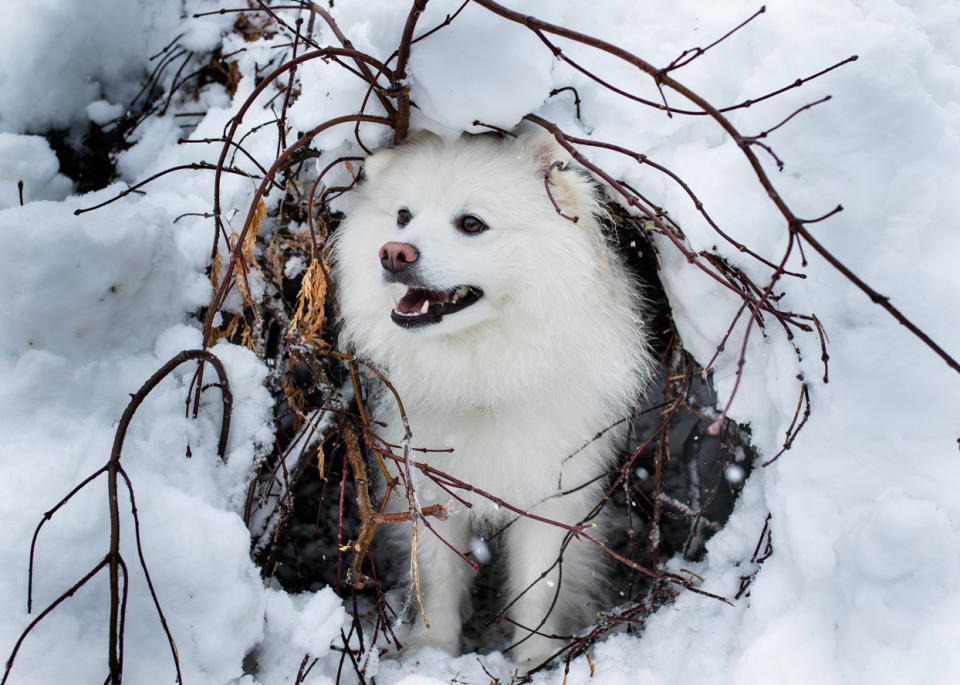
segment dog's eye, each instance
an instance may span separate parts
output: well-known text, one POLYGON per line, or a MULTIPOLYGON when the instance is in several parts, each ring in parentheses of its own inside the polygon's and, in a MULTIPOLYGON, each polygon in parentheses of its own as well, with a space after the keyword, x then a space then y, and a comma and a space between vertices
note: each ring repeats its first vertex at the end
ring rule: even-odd
POLYGON ((489 228, 485 222, 473 215, 464 215, 457 219, 456 224, 457 228, 464 233, 472 235, 481 233, 489 228))
POLYGON ((410 211, 405 208, 401 208, 397 213, 397 225, 401 227, 406 226, 412 219, 412 215, 410 211))

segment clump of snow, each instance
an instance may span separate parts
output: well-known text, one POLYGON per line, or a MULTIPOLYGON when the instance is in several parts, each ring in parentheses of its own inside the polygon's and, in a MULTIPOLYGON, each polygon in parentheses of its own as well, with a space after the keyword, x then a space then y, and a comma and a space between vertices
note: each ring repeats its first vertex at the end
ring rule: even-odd
POLYGON ((270 683, 271 679, 284 677, 292 682, 302 661, 320 660, 321 664, 313 667, 313 674, 305 683, 326 683, 330 681, 325 674, 331 663, 336 669, 336 654, 331 655, 330 646, 347 620, 346 612, 341 601, 331 588, 325 588, 319 592, 293 597, 282 591, 268 589, 265 594, 266 606, 263 637, 253 653, 260 675, 256 682, 270 683))
POLYGON ((97 100, 87 105, 86 110, 87 115, 90 120, 95 123, 102 126, 124 114, 125 107, 120 104, 111 103, 105 100, 97 100))
POLYGON ((284 276, 289 279, 291 279, 303 272, 306 267, 305 260, 299 256, 294 256, 287 260, 284 266, 284 276))
POLYGON ((492 556, 490 549, 485 540, 481 537, 476 537, 470 540, 470 550, 477 562, 483 564, 487 563, 491 560, 492 556))
POLYGON ((73 185, 70 179, 59 173, 59 162, 45 139, 39 136, 0 133, 0 210, 19 205, 21 192, 19 185, 22 181, 22 194, 24 203, 39 200, 63 200, 72 189, 73 185))
POLYGON ((526 113, 537 110, 551 91, 552 55, 541 46, 537 37, 521 26, 509 24, 476 5, 469 5, 448 28, 427 38, 412 51, 410 60, 411 96, 418 105, 419 124, 424 127, 451 131, 474 130, 474 120, 502 128, 513 128, 526 113))
POLYGON ((743 480, 745 476, 745 473, 743 468, 735 464, 729 464, 724 471, 724 477, 728 483, 735 484, 740 484, 743 480))

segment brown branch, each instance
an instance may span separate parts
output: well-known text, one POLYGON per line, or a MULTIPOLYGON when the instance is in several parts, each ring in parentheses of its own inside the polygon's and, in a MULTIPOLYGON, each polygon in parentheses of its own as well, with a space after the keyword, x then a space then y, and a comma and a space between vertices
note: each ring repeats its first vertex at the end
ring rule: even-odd
POLYGON ((806 423, 811 413, 811 408, 808 387, 805 382, 801 387, 801 391, 798 400, 796 409, 791 422, 786 431, 786 436, 781 450, 771 458, 761 464, 765 467, 777 460, 782 454, 791 448, 797 435, 806 423), (803 414, 798 424, 798 421, 803 407, 803 414))
POLYGON ((397 65, 395 71, 395 78, 393 93, 397 100, 397 110, 395 120, 395 127, 394 144, 400 144, 405 140, 409 127, 410 109, 409 88, 403 82, 406 78, 406 69, 415 27, 420 16, 426 6, 428 0, 414 0, 406 20, 397 52, 397 65))
MULTIPOLYGON (((125 482, 130 500, 138 558, 153 602, 170 648, 177 675, 176 679, 179 684, 183 682, 180 666, 180 662, 176 644, 163 612, 144 557, 140 531, 140 524, 132 484, 126 472, 121 468, 119 472, 125 482)), ((120 634, 121 640, 124 632, 121 626, 120 634)), ((125 592, 127 587, 125 583, 125 592)))
POLYGON ((32 613, 33 575, 35 553, 38 536, 43 525, 52 518, 52 516, 78 492, 82 489, 90 482, 107 471, 107 466, 105 465, 86 478, 74 488, 51 509, 45 513, 36 528, 30 546, 28 570, 27 609, 27 614, 32 613))
MULTIPOLYGON (((371 504, 369 493, 369 487, 356 433, 350 425, 344 422, 342 426, 342 434, 346 448, 347 457, 353 476, 356 494, 356 501, 361 521, 361 527, 356 540, 347 544, 353 550, 353 557, 345 580, 355 589, 362 589, 367 579, 360 571, 361 564, 368 552, 378 525, 382 523, 397 523, 411 521, 416 515, 413 511, 409 511, 387 514, 376 511, 371 504)), ((442 521, 449 516, 445 505, 437 504, 421 508, 419 513, 423 516, 433 516, 442 521)))
POLYGON ((689 64, 712 48, 725 40, 754 20, 766 11, 766 6, 762 6, 755 13, 741 23, 713 42, 703 48, 698 47, 690 49, 686 49, 664 69, 664 73, 681 68, 689 64))
MULTIPOLYGON (((324 19, 344 48, 353 53, 350 55, 365 78, 371 85, 375 84, 377 79, 369 69, 368 63, 388 78, 392 86, 396 84, 398 80, 396 75, 391 72, 383 65, 373 64, 372 59, 366 54, 357 52, 352 44, 342 32, 330 13, 315 3, 310 2, 310 6, 324 19)), ((398 117, 397 111, 387 96, 376 89, 376 95, 388 117, 394 120, 398 117)))
POLYGON ((570 90, 573 94, 577 121, 581 119, 581 110, 580 108, 581 102, 578 91, 572 86, 565 86, 563 87, 557 88, 550 91, 549 97, 555 96, 562 92, 570 90))
POLYGON ((563 163, 559 161, 554 161, 544 174, 544 185, 547 195, 554 207, 558 215, 574 223, 578 223, 579 217, 577 216, 570 216, 564 213, 559 205, 556 201, 550 189, 550 176, 554 168, 558 168, 562 169, 563 163))
POLYGON ((928 335, 905 316, 889 302, 889 298, 880 294, 861 279, 816 240, 805 227, 802 222, 794 227, 795 232, 802 236, 825 260, 871 299, 871 301, 883 308, 901 324, 945 361, 950 368, 960 373, 960 363, 935 342, 928 335))
POLYGON ((497 126, 485 123, 479 120, 474 120, 472 123, 473 126, 478 126, 486 128, 499 134, 502 136, 512 138, 518 138, 517 134, 497 126))
POLYGON ((84 208, 79 208, 74 211, 74 215, 78 215, 101 208, 112 203, 137 190, 141 187, 160 177, 173 172, 186 169, 195 170, 208 169, 226 172, 248 177, 253 178, 250 174, 239 169, 228 167, 221 167, 220 169, 206 162, 201 162, 175 166, 164 170, 153 175, 129 187, 115 196, 107 200, 96 205, 84 208))
POLYGON ((822 379, 824 384, 829 383, 828 370, 828 364, 829 356, 826 347, 827 338, 826 333, 821 323, 814 314, 810 317, 813 321, 820 340, 821 352, 821 360, 824 366, 824 373, 822 379))
POLYGON ((22 632, 6 662, 4 676, 0 681, 0 685, 6 685, 11 670, 17 654, 24 641, 33 628, 38 624, 64 601, 70 597, 97 574, 101 570, 106 567, 111 558, 107 555, 98 564, 69 589, 62 594, 43 610, 22 632))
MULTIPOLYGON (((127 429, 139 406, 158 384, 175 369, 187 361, 196 360, 208 361, 215 369, 219 377, 223 403, 223 414, 218 452, 221 458, 225 458, 226 444, 229 430, 232 399, 224 368, 219 359, 207 350, 186 350, 176 355, 153 374, 132 397, 121 417, 116 433, 108 469, 108 490, 111 524, 109 563, 111 600, 110 611, 109 654, 111 677, 116 685, 120 684, 122 656, 120 652, 119 600, 117 583, 120 563, 120 530, 117 485, 117 476, 121 473, 120 458, 127 429)), ((180 678, 176 647, 165 621, 147 572, 146 579, 171 647, 178 673, 178 682, 183 682, 180 678)), ((135 511, 132 488, 124 473, 131 498, 137 535, 138 551, 145 573, 146 566, 142 556, 139 538, 139 524, 135 511)))
POLYGON ((745 138, 745 140, 754 141, 764 137, 783 126, 800 113, 809 109, 817 105, 828 101, 832 99, 832 96, 828 95, 820 99, 809 103, 797 109, 779 123, 755 136, 745 138))
POLYGON ((744 596, 749 596, 748 590, 754 578, 759 570, 759 566, 764 563, 773 551, 772 544, 772 533, 770 529, 771 514, 767 513, 761 532, 750 560, 750 562, 756 565, 751 573, 740 578, 740 586, 734 599, 739 599, 744 596), (761 557, 761 546, 765 547, 761 557))
POLYGON ((463 10, 469 4, 470 0, 464 0, 458 8, 452 13, 445 14, 445 19, 437 25, 432 28, 411 41, 411 44, 416 43, 426 38, 445 27, 451 24, 452 22, 463 10))
MULTIPOLYGON (((725 113, 736 109, 745 108, 774 97, 792 89, 797 88, 812 80, 820 77, 840 67, 858 60, 858 55, 853 55, 807 77, 799 78, 790 84, 759 97, 747 100, 735 105, 719 108, 720 112, 725 113)), ((696 114, 705 115, 709 113, 705 112, 683 112, 687 114, 696 114)))
MULTIPOLYGON (((294 88, 297 69, 295 68, 289 70, 287 86, 284 90, 284 97, 280 114, 278 118, 278 127, 277 156, 287 147, 287 134, 286 119, 287 111, 291 102, 292 93, 294 88)), ((296 27, 294 31, 294 37, 292 49, 292 58, 296 58, 301 36, 300 30, 303 20, 301 16, 296 19, 296 27)), ((262 6, 262 0, 258 0, 262 6)))

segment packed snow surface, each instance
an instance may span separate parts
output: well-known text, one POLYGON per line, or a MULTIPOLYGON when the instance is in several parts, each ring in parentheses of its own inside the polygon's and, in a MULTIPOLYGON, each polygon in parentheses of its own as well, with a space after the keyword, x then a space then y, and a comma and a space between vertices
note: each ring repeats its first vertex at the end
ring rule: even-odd
MULTIPOLYGON (((168 359, 201 343, 195 312, 210 300, 205 272, 211 235, 212 173, 184 170, 92 213, 74 214, 167 167, 211 158, 213 147, 176 145, 179 137, 216 137, 254 86, 253 70, 275 56, 283 35, 248 43, 227 34, 222 53, 235 52, 243 78, 232 101, 215 87, 140 124, 136 144, 117 159, 122 183, 78 197, 42 133, 58 127, 80 137, 87 122, 106 124, 123 112, 154 65, 148 59, 179 35, 185 49, 213 49, 231 26, 231 17, 189 18, 193 12, 232 6, 215 0, 160 3, 148 0, 6 0, 0 7, 0 515, 0 652, 5 658, 30 620, 104 558, 110 531, 104 475, 78 494, 45 525, 36 550, 33 615, 25 613, 28 554, 34 527, 61 497, 107 462, 119 418, 133 393, 168 359)), ((798 373, 808 381, 813 414, 790 451, 748 477, 735 512, 695 570, 707 591, 733 598, 769 513, 774 553, 759 568, 748 597, 726 604, 687 592, 649 618, 641 635, 614 635, 571 664, 566 683, 954 683, 960 670, 960 528, 960 376, 808 247, 787 264, 809 277, 784 281, 786 310, 816 313, 829 339, 829 383, 824 383, 817 335, 799 336, 802 363, 776 326, 752 338, 730 417, 748 424, 762 460, 778 453, 798 401, 798 373)), ((806 103, 833 95, 765 137, 786 167, 757 152, 781 195, 800 218, 816 218, 843 204, 843 212, 808 227, 827 248, 955 357, 959 355, 960 241, 960 5, 929 0, 773 0, 759 19, 672 75, 719 106, 750 100, 857 53, 859 60, 769 101, 730 112, 731 121, 746 134, 768 130, 806 103)), ((146 562, 178 648, 185 683, 293 683, 305 654, 320 658, 304 683, 333 683, 340 655, 330 650, 349 616, 331 588, 295 597, 267 585, 249 557, 249 536, 239 514, 254 464, 272 442, 272 406, 264 362, 245 349, 222 343, 211 350, 224 361, 236 402, 226 460, 216 455, 221 405, 217 388, 205 390, 198 418, 183 416, 192 365, 169 375, 138 411, 125 440, 123 462, 135 492, 146 562)), ((508 128, 533 111, 573 133, 640 150, 683 177, 724 230, 774 262, 783 254, 788 230, 735 143, 707 117, 672 116, 621 97, 558 60, 534 34, 471 3, 449 26, 413 46, 408 72, 416 126, 451 134, 483 123, 508 128), (551 90, 573 85, 582 103, 578 121, 569 90, 551 97, 551 90)), ((515 1, 518 10, 610 41, 662 67, 688 48, 708 45, 759 8, 751 2, 515 1)), ((43 620, 22 644, 9 683, 102 682, 106 674, 107 582, 103 572, 43 620)), ((706 364, 740 303, 663 243, 662 273, 676 321, 689 351, 706 364)), ((173 682, 172 659, 137 560, 128 500, 121 487, 122 550, 129 572, 125 683, 173 682)), ((770 272, 718 238, 680 187, 628 157, 584 148, 588 157, 669 209, 695 250, 716 249, 761 283, 770 272)), ((484 668, 507 683, 514 669, 503 654, 450 656, 430 649, 399 661, 370 651, 363 659, 379 684, 488 683, 484 668)), ((288 118, 299 131, 361 108, 367 86, 337 64, 313 60, 301 69, 302 91, 288 118)), ((397 45, 410 3, 382 0, 338 0, 331 13, 357 48, 386 60, 397 45)), ((564 53, 617 87, 659 101, 654 81, 623 62, 556 38, 564 53)), ((739 324, 712 374, 721 403, 732 394, 744 326, 739 324)), ((333 156, 358 150, 351 125, 328 129, 314 144, 333 156)), ((247 179, 224 180, 223 207, 245 213, 253 190, 247 179)), ((433 27, 461 3, 431 0, 418 26, 433 27)), ((274 159, 276 138, 252 135, 246 146, 264 161, 274 159)), ((250 127, 274 118, 263 97, 243 120, 250 127)), ((385 127, 363 125, 360 134, 370 148, 387 142, 385 127)), ((314 37, 322 44, 337 44, 332 32, 318 20, 314 37)), ((537 683, 560 683, 561 671, 536 674, 537 683)), ((672 107, 691 106, 668 91, 672 107)))

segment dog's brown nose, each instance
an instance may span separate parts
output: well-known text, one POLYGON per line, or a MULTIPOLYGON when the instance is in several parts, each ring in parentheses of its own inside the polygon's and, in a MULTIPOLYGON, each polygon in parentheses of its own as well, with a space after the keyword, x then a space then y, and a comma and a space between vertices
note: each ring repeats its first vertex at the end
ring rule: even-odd
POLYGON ((388 242, 382 246, 379 252, 379 257, 383 268, 389 272, 395 274, 407 268, 407 266, 417 261, 419 254, 418 249, 409 243, 395 242, 388 242))

